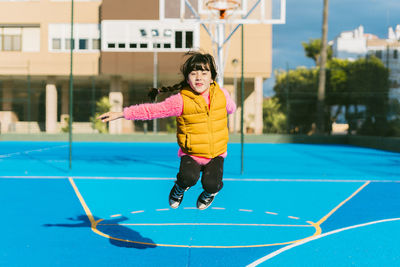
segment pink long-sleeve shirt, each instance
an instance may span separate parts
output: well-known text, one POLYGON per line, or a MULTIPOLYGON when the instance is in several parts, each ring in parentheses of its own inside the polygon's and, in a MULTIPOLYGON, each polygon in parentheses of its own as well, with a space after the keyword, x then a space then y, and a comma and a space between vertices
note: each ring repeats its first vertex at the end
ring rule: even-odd
MULTIPOLYGON (((174 117, 172 116, 178 117, 182 115, 183 109, 183 99, 180 93, 178 93, 169 97, 163 101, 158 103, 149 103, 134 105, 124 108, 123 112, 125 119, 132 120, 150 120, 159 118, 174 117)), ((223 88, 221 88, 226 98, 226 109, 228 114, 232 114, 236 109, 236 105, 230 96, 228 92, 223 88)), ((211 159, 195 156, 190 156, 197 161, 200 165, 204 165, 208 163, 211 159)), ((210 104, 209 94, 208 92, 202 94, 208 105, 210 104)), ((180 157, 186 155, 180 148, 177 155, 180 157)), ((226 157, 227 153, 226 152, 219 156, 226 157)))

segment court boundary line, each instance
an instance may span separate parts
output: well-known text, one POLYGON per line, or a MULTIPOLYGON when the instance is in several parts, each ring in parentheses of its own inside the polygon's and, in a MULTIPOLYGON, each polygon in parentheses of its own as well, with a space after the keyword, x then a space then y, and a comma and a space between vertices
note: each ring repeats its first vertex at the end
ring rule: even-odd
MULTIPOLYGON (((81 179, 104 180, 144 180, 142 181, 151 180, 170 180, 174 181, 177 178, 159 177, 128 177, 130 176, 122 177, 117 177, 95 176, 71 176, 67 175, 63 176, 58 176, 28 175, 0 175, 0 179, 70 179, 68 178, 77 179, 81 179)), ((361 180, 353 179, 286 179, 256 178, 223 178, 224 181, 232 181, 255 182, 324 182, 359 183, 371 182, 376 183, 400 183, 400 179, 398 180, 382 180, 360 179, 361 180)))
POLYGON ((57 146, 47 147, 31 150, 29 150, 14 152, 6 154, 0 154, 0 159, 9 158, 17 155, 28 154, 34 152, 40 152, 52 149, 67 147, 69 146, 67 145, 59 145, 57 146))
POLYGON ((102 223, 97 225, 106 226, 115 226, 119 225, 128 226, 254 226, 259 227, 257 226, 264 227, 312 227, 314 226, 310 224, 308 225, 301 225, 275 224, 254 224, 232 223, 129 223, 113 224, 102 223))
POLYGON ((345 231, 353 229, 367 226, 375 224, 389 222, 396 221, 400 221, 400 218, 392 218, 388 219, 380 220, 361 224, 346 227, 327 232, 328 233, 321 234, 317 236, 311 237, 306 239, 284 247, 277 250, 245 266, 248 267, 254 267, 286 251, 293 248, 307 243, 327 236, 345 231))

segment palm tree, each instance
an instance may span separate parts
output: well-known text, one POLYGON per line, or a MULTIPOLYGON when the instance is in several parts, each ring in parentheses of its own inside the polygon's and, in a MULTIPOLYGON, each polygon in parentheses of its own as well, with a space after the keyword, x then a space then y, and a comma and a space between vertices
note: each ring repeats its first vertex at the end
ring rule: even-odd
POLYGON ((325 97, 325 90, 326 72, 327 50, 328 46, 327 45, 328 19, 328 8, 329 0, 324 0, 323 5, 323 13, 322 36, 322 42, 321 47, 320 64, 319 81, 318 92, 317 115, 317 132, 322 134, 325 130, 324 119, 325 121, 325 103, 324 105, 325 97))

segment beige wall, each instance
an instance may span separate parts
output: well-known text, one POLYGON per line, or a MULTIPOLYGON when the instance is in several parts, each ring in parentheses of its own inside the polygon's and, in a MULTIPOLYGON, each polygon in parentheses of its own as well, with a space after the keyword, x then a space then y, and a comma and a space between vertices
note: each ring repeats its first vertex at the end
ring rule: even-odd
POLYGON ((101 15, 101 20, 159 20, 159 0, 103 0, 101 15))
MULTIPOLYGON (((261 75, 264 79, 271 77, 272 59, 272 25, 245 25, 244 30, 244 68, 245 78, 254 78, 261 75)), ((240 60, 236 70, 238 75, 240 76, 241 66, 241 29, 239 28, 230 39, 230 44, 226 44, 225 47, 228 47, 228 56, 225 68, 225 78, 234 78, 234 68, 231 63, 234 58, 240 60)), ((200 36, 202 50, 211 53, 213 52, 211 44, 211 40, 207 32, 201 27, 201 38, 200 36)), ((230 33, 228 26, 226 29, 226 34, 230 33)))
MULTIPOLYGON (((40 24, 40 52, 10 52, 0 51, 0 74, 11 75, 17 75, 29 73, 33 75, 68 75, 70 70, 70 57, 68 52, 56 52, 58 53, 49 52, 48 45, 48 23, 71 23, 71 1, 61 1, 39 0, 41 1, 21 2, 0 2, 0 24, 6 25, 15 24, 19 25, 24 24, 40 24)), ((92 75, 98 73, 98 61, 100 52, 82 53, 76 52, 74 55, 74 73, 78 75, 92 75)), ((99 23, 99 7, 102 2, 74 2, 74 23, 99 23)))

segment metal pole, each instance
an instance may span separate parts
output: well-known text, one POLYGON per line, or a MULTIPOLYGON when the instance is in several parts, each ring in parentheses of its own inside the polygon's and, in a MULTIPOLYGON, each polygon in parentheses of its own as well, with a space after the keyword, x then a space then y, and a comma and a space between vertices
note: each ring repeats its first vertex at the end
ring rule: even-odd
MULTIPOLYGON (((95 80, 95 76, 92 76, 91 96, 91 112, 92 118, 96 118, 95 117, 96 109, 96 93, 95 80)), ((93 132, 95 131, 94 123, 95 125, 95 120, 93 119, 93 126, 92 124, 93 132)))
POLYGON ((224 30, 225 24, 221 22, 217 24, 217 45, 218 65, 218 72, 219 74, 217 78, 217 82, 221 88, 222 87, 224 86, 224 66, 223 62, 224 58, 223 48, 224 42, 225 28, 224 30))
POLYGON ((242 23, 241 30, 241 174, 245 173, 244 172, 244 119, 244 70, 244 26, 242 23))
POLYGON ((74 0, 71 0, 71 28, 70 49, 70 77, 69 98, 69 169, 72 169, 72 132, 73 112, 73 52, 74 46, 73 29, 74 9, 74 0))
POLYGON ((289 96, 289 65, 287 62, 286 67, 287 70, 286 73, 285 92, 286 94, 286 104, 287 122, 287 134, 290 134, 290 113, 289 96))
POLYGON ((31 82, 30 67, 30 63, 28 60, 28 75, 27 79, 28 91, 28 108, 27 106, 28 112, 27 116, 28 124, 28 133, 31 133, 31 82))
MULTIPOLYGON (((153 69, 153 88, 157 88, 158 84, 157 85, 158 77, 158 52, 155 51, 153 57, 154 57, 153 60, 154 64, 153 69)), ((157 119, 154 119, 153 122, 153 133, 157 133, 157 119)))

